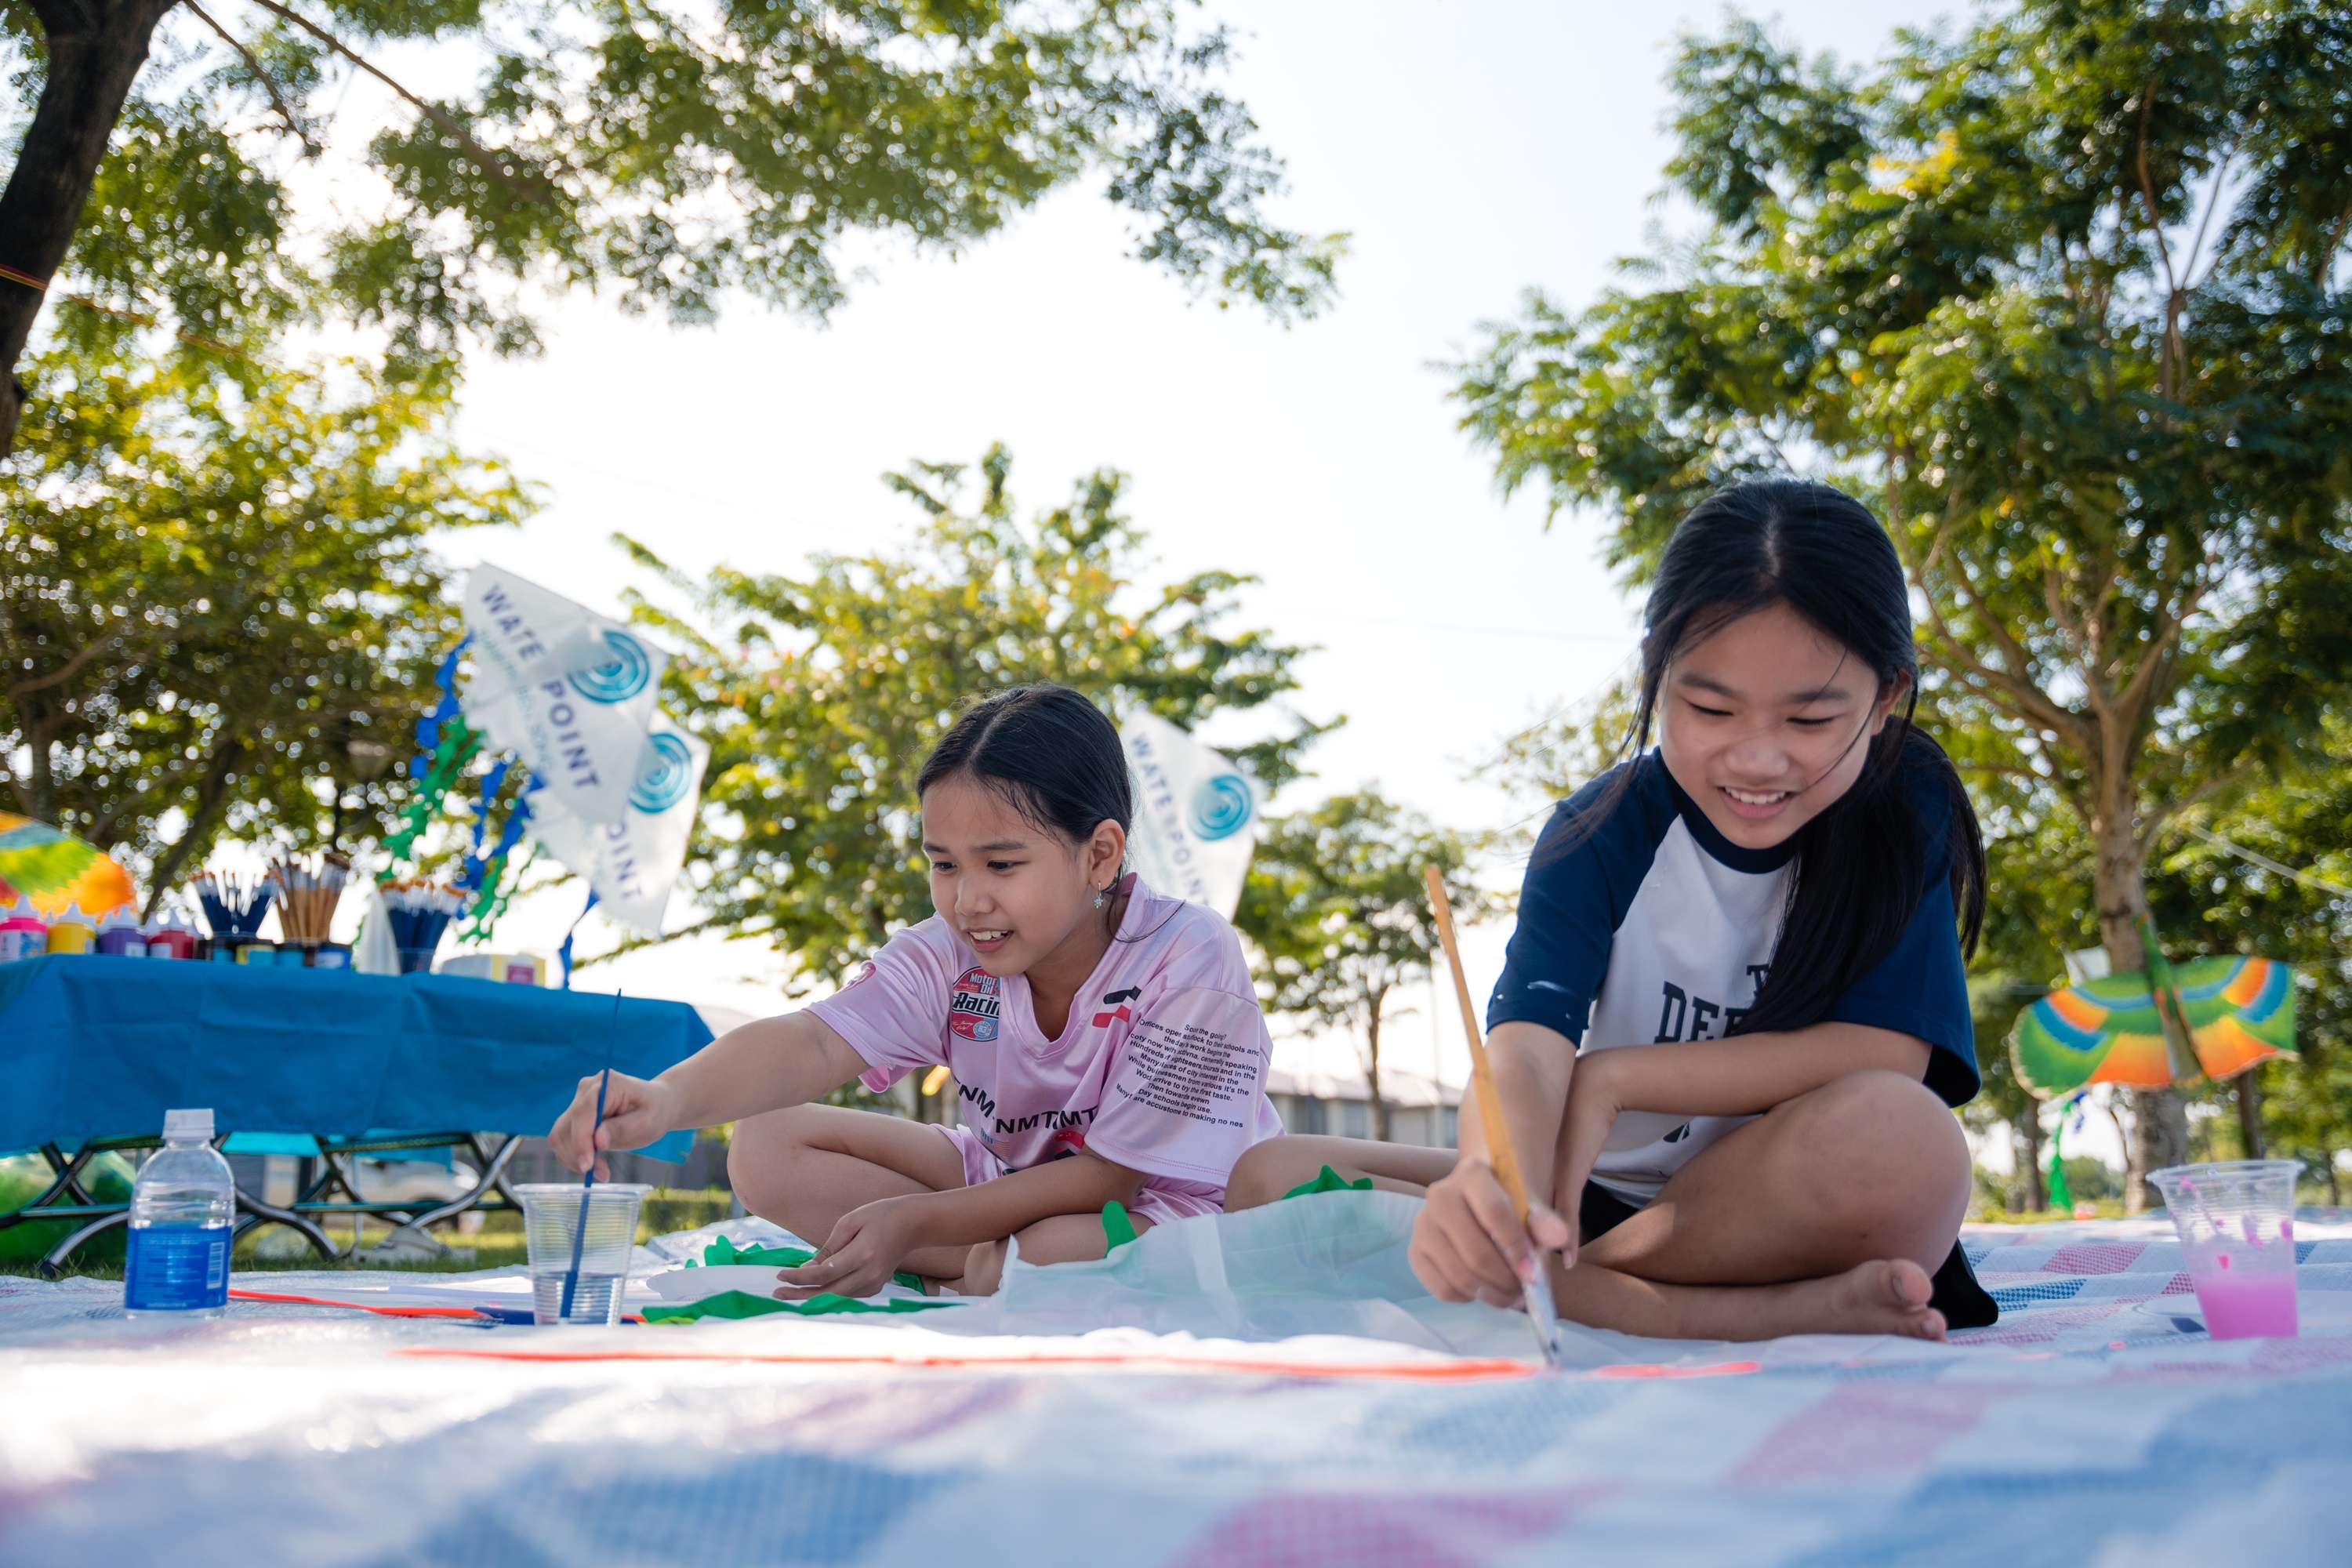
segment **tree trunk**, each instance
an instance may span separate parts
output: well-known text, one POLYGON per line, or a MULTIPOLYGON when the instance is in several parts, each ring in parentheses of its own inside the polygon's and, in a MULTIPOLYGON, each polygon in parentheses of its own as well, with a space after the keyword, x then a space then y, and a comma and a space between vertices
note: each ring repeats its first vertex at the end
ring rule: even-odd
POLYGON ((1380 1072, 1381 1004, 1385 993, 1374 998, 1367 1030, 1366 1079, 1370 1095, 1370 1106, 1372 1137, 1382 1143, 1390 1141, 1389 1108, 1382 1095, 1380 1072))
MULTIPOLYGON (((27 0, 44 29, 47 66, 43 89, 5 191, 0 191, 0 265, 45 287, 65 258, 129 89, 146 58, 154 26, 177 0, 27 0)), ((26 391, 14 374, 45 297, 42 288, 0 274, 0 456, 12 448, 26 391)))
POLYGON ((212 817, 225 807, 238 762, 247 748, 235 737, 222 741, 199 787, 195 808, 188 814, 187 825, 173 847, 151 870, 151 891, 142 910, 142 921, 154 919, 167 891, 174 887, 193 851, 200 846, 209 847, 212 817))
POLYGON ((2235 1101, 2244 1158, 2259 1160, 2266 1157, 2265 1145, 2261 1125, 2259 1091, 2256 1080, 2257 1068, 2249 1068, 2235 1080, 2233 1098, 2235 1101))
POLYGON ((28 808, 26 814, 36 819, 54 826, 56 819, 52 745, 46 725, 37 725, 30 712, 22 712, 29 758, 26 794, 28 808))
MULTIPOLYGON (((2137 838, 2137 816, 2127 759, 2114 763, 2115 781, 2103 794, 2102 812, 2091 825, 2096 850, 2095 887, 2103 943, 2114 973, 2120 974, 2147 970, 2149 959, 2138 926, 2147 914, 2144 853, 2137 838)), ((2127 1165, 2124 1195, 2126 1213, 2137 1214, 2161 1204, 2161 1198, 2147 1183, 2147 1173, 2188 1161, 2189 1139, 2185 1105, 2177 1092, 2168 1086, 2130 1089, 2132 1123, 2126 1142, 2127 1165)))
POLYGON ((2030 1212, 2040 1213, 2050 1207, 2045 1175, 2042 1167, 2042 1137, 2037 1115, 2030 1113, 2017 1126, 2024 1144, 2023 1165, 2030 1212))

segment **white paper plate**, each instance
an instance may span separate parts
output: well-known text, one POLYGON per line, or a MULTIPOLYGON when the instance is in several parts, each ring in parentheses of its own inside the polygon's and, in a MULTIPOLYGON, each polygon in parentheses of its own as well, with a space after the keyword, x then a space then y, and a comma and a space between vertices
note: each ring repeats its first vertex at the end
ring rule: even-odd
POLYGON ((674 1269, 649 1277, 645 1283, 666 1301, 690 1302, 734 1289, 762 1297, 772 1296, 780 1285, 779 1268, 772 1265, 730 1265, 674 1269))

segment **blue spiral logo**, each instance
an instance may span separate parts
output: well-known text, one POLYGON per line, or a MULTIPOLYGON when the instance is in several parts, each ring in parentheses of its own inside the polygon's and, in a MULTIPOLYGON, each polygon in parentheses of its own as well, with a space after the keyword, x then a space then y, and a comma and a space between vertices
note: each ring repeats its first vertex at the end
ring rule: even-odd
POLYGON ((1249 825, 1255 814, 1255 801, 1247 784, 1237 775, 1224 774, 1209 779, 1197 788, 1191 802, 1191 826, 1195 836, 1206 842, 1227 838, 1249 825))
POLYGON ((606 630, 602 636, 613 658, 583 673, 569 677, 571 686, 583 698, 604 705, 625 701, 642 692, 650 681, 653 665, 643 647, 634 638, 617 630, 606 630))
POLYGON ((665 731, 648 737, 653 758, 640 774, 630 795, 630 805, 646 816, 660 816, 683 800, 690 786, 694 769, 693 755, 685 742, 676 734, 665 731))

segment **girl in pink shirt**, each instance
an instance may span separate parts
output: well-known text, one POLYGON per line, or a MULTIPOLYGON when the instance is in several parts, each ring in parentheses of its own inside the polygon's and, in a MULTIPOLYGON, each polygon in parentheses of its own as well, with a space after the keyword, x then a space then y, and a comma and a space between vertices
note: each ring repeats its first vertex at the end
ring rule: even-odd
POLYGON ((1121 870, 1132 796, 1118 731, 1090 701, 1066 688, 1043 684, 998 692, 967 711, 928 760, 918 783, 935 916, 898 932, 839 993, 800 1012, 741 1026, 649 1082, 614 1075, 602 1127, 593 1126, 598 1079, 585 1079, 550 1141, 574 1168, 677 1129, 737 1121, 730 1175, 749 1209, 824 1246, 807 1266, 782 1271, 780 1295, 871 1295, 904 1268, 971 1294, 994 1290, 1011 1237, 1026 1261, 1046 1263, 1103 1257, 1105 1205, 1121 1202, 1139 1231, 1161 1221, 1219 1211, 1230 1170, 1246 1148, 1282 1131, 1264 1087, 1272 1048, 1236 934, 1215 912, 1157 894, 1121 870), (856 1077, 877 1091, 906 1073, 944 1064, 957 1081, 962 1126, 949 1128, 812 1102, 856 1077))

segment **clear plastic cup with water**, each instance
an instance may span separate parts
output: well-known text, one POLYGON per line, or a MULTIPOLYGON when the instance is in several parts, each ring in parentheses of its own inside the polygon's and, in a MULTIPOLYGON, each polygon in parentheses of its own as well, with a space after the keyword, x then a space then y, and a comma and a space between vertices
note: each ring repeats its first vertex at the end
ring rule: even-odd
POLYGON ((598 1184, 587 1189, 587 1222, 569 1312, 562 1311, 563 1287, 573 1262, 574 1241, 582 1213, 583 1187, 577 1183, 518 1184, 514 1190, 523 1205, 535 1322, 541 1324, 614 1324, 619 1321, 641 1201, 651 1186, 640 1184, 598 1184))
POLYGON ((2212 1339, 2298 1336, 2294 1226, 2294 1184, 2303 1165, 2294 1159, 2227 1162, 2172 1167, 2152 1173, 2147 1179, 2163 1194, 2181 1244, 2186 1268, 2212 1339))

